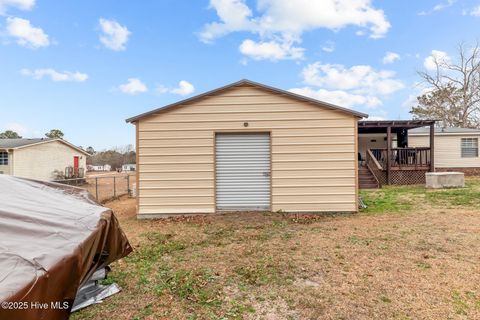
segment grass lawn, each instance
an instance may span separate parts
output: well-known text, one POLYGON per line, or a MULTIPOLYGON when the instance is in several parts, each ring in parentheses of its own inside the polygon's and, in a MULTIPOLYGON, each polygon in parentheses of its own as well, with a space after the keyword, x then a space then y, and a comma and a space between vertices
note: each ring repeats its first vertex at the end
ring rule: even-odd
POLYGON ((452 209, 461 208, 480 209, 480 178, 476 177, 467 177, 465 188, 454 189, 427 190, 422 186, 387 186, 381 189, 372 191, 361 191, 361 196, 368 208, 363 210, 362 213, 371 214, 380 214, 409 211, 413 210, 417 211, 419 208, 432 209, 452 209))
POLYGON ((136 221, 134 209, 135 200, 126 198, 105 204, 114 209, 135 250, 130 256, 113 264, 109 280, 120 284, 124 291, 99 304, 73 314, 71 319, 324 319, 480 319, 480 179, 468 179, 467 188, 435 191, 427 191, 421 187, 388 187, 375 191, 365 191, 361 194, 368 207, 358 214, 346 214, 315 216, 292 216, 279 213, 260 214, 256 213, 190 218, 166 221, 136 221))

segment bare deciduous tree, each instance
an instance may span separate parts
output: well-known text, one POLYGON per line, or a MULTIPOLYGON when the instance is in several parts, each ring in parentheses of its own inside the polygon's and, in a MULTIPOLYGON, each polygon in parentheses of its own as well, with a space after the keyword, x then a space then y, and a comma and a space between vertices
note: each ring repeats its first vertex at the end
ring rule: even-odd
POLYGON ((480 48, 478 42, 475 46, 471 47, 461 43, 458 48, 458 58, 453 62, 446 57, 432 56, 432 61, 435 66, 432 71, 423 71, 417 72, 428 88, 426 92, 417 98, 419 104, 412 108, 411 112, 416 119, 438 119, 441 126, 454 126, 461 127, 480 128, 480 48))

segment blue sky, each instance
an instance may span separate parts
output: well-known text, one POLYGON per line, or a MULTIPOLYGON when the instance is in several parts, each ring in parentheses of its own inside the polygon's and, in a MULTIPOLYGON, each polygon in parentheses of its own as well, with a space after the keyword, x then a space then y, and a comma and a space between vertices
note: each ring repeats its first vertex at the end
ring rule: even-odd
POLYGON ((428 67, 432 56, 444 59, 454 59, 456 46, 461 42, 473 42, 478 39, 480 27, 480 1, 434 0, 430 1, 308 0, 210 0, 181 1, 175 0, 139 1, 116 0, 102 1, 0 0, 0 131, 13 128, 26 137, 37 137, 53 128, 61 129, 68 140, 75 144, 100 149, 134 143, 134 126, 124 123, 126 118, 181 99, 245 78, 317 98, 368 113, 374 118, 409 119, 409 102, 419 91, 417 71, 428 67))

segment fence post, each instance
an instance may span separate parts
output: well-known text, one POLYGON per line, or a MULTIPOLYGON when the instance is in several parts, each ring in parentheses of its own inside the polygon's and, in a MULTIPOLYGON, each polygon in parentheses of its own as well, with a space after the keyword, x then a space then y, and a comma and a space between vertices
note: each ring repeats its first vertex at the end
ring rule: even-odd
POLYGON ((127 172, 127 192, 128 196, 131 196, 130 183, 130 176, 127 172))
POLYGON ((98 177, 95 177, 95 185, 96 197, 97 202, 98 200, 98 177))
POLYGON ((114 175, 113 180, 113 192, 114 190, 113 194, 114 193, 113 197, 115 198, 116 196, 116 178, 114 175))

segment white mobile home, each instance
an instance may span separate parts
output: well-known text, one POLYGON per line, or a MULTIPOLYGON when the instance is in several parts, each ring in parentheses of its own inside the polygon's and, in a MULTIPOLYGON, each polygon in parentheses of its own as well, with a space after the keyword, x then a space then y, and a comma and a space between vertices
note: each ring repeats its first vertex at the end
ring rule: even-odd
POLYGON ((136 164, 125 164, 123 165, 122 166, 122 171, 125 172, 135 171, 136 169, 136 164))
MULTIPOLYGON (((462 128, 435 128, 435 167, 437 171, 461 171, 467 174, 480 174, 480 156, 479 151, 480 133, 480 129, 462 128)), ((409 135, 409 144, 414 147, 421 147, 428 146, 428 137, 429 135, 427 127, 410 130, 409 135)))
POLYGON ((111 171, 111 166, 108 164, 104 164, 106 165, 88 165, 88 171, 94 171, 98 172, 99 171, 103 172, 104 171, 111 171))

